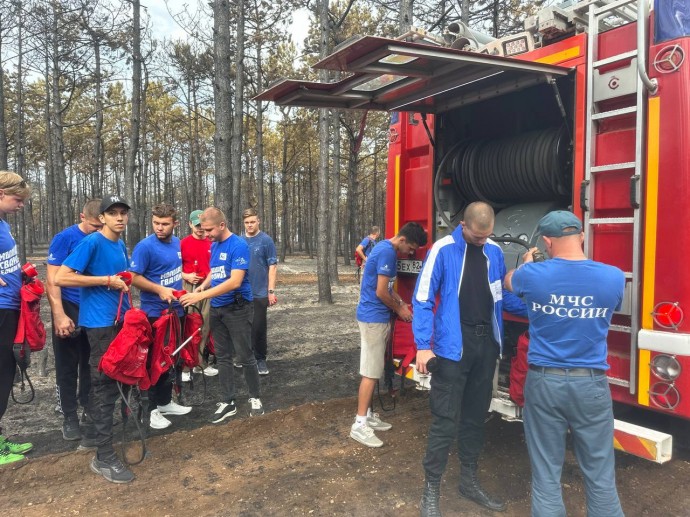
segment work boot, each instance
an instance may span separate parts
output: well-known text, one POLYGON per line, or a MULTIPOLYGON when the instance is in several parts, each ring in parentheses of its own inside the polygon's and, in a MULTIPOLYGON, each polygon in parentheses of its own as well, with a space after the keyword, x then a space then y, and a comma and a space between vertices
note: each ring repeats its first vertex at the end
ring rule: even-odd
POLYGON ((476 463, 463 463, 461 466, 461 471, 459 491, 460 495, 474 502, 491 510, 499 512, 505 511, 506 507, 505 502, 497 498, 491 497, 480 485, 477 476, 477 469, 478 467, 476 463))
POLYGON ((433 480, 428 477, 425 480, 424 490, 420 504, 420 517, 442 517, 440 510, 439 497, 440 499, 440 479, 433 480))

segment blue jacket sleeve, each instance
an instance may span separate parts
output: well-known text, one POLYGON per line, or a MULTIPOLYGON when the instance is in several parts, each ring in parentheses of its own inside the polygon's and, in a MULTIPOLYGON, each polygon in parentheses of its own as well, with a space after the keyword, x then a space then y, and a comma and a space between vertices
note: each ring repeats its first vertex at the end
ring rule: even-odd
POLYGON ((434 310, 437 293, 440 287, 443 268, 442 264, 443 259, 437 247, 432 247, 428 254, 418 278, 412 302, 413 312, 412 328, 417 349, 422 350, 427 350, 431 348, 434 325, 434 310))
MULTIPOLYGON (((507 289, 503 288, 502 290, 503 304, 503 310, 504 310, 514 315, 526 318, 528 317, 526 305, 523 300, 507 289)), ((500 265, 501 269, 501 285, 503 285, 506 274, 506 269, 505 264, 502 260, 500 265)))

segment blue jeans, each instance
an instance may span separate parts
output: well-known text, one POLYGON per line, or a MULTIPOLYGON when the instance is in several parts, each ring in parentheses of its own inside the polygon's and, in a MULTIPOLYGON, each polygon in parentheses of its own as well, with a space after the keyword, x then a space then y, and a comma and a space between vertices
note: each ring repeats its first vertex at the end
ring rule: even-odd
POLYGON ((584 477, 587 502, 587 517, 622 517, 623 514, 616 488, 613 440, 614 424, 611 397, 606 374, 579 377, 555 375, 529 370, 525 386, 524 426, 532 472, 532 517, 565 517, 566 513, 561 490, 561 477, 566 447, 566 436, 569 429, 572 435, 575 455, 584 477))

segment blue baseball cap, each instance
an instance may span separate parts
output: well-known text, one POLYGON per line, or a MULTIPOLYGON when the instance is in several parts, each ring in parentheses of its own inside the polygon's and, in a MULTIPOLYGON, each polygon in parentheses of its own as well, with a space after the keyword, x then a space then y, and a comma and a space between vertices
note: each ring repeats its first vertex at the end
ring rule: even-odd
POLYGON ((570 211, 560 210, 550 212, 541 219, 538 224, 538 233, 546 237, 561 237, 565 236, 576 235, 582 232, 582 224, 578 217, 570 211))

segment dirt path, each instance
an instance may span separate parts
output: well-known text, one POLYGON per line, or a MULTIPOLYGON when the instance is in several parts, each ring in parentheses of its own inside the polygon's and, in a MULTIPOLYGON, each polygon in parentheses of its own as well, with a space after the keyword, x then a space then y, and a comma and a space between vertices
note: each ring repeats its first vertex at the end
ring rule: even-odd
MULTIPOLYGON (((240 379, 239 414, 226 424, 215 426, 205 423, 214 408, 216 386, 211 379, 207 402, 184 417, 174 417, 172 428, 154 432, 148 441, 149 455, 143 463, 132 468, 138 479, 128 486, 114 485, 91 473, 88 464, 93 452, 75 452, 76 444, 62 441, 60 431, 61 419, 54 411, 54 372, 49 368, 47 378, 36 377, 37 401, 28 406, 11 405, 3 423, 10 433, 33 440, 37 448, 22 465, 0 469, 0 513, 33 516, 56 515, 211 515, 282 516, 294 515, 417 516, 423 475, 421 466, 429 420, 427 393, 405 388, 395 410, 382 415, 395 426, 391 431, 379 434, 386 444, 381 449, 368 449, 352 441, 348 435, 355 405, 359 341, 354 315, 358 287, 350 282, 334 289, 335 305, 324 307, 317 304, 309 260, 288 262, 294 276, 284 275, 279 288, 279 305, 269 311, 270 375, 261 379, 267 415, 249 420, 244 381, 240 379)), ((671 463, 661 466, 623 455, 617 455, 618 486, 627 516, 689 516, 690 454, 679 452, 671 463)), ((486 488, 510 501, 506 516, 529 516, 529 467, 521 424, 492 419, 487 423, 487 441, 480 474, 486 488)), ((462 515, 477 516, 492 515, 456 495, 458 476, 457 460, 452 456, 442 486, 442 508, 446 516, 462 515)), ((564 493, 569 516, 584 516, 584 488, 574 458, 569 454, 563 473, 564 493)))

